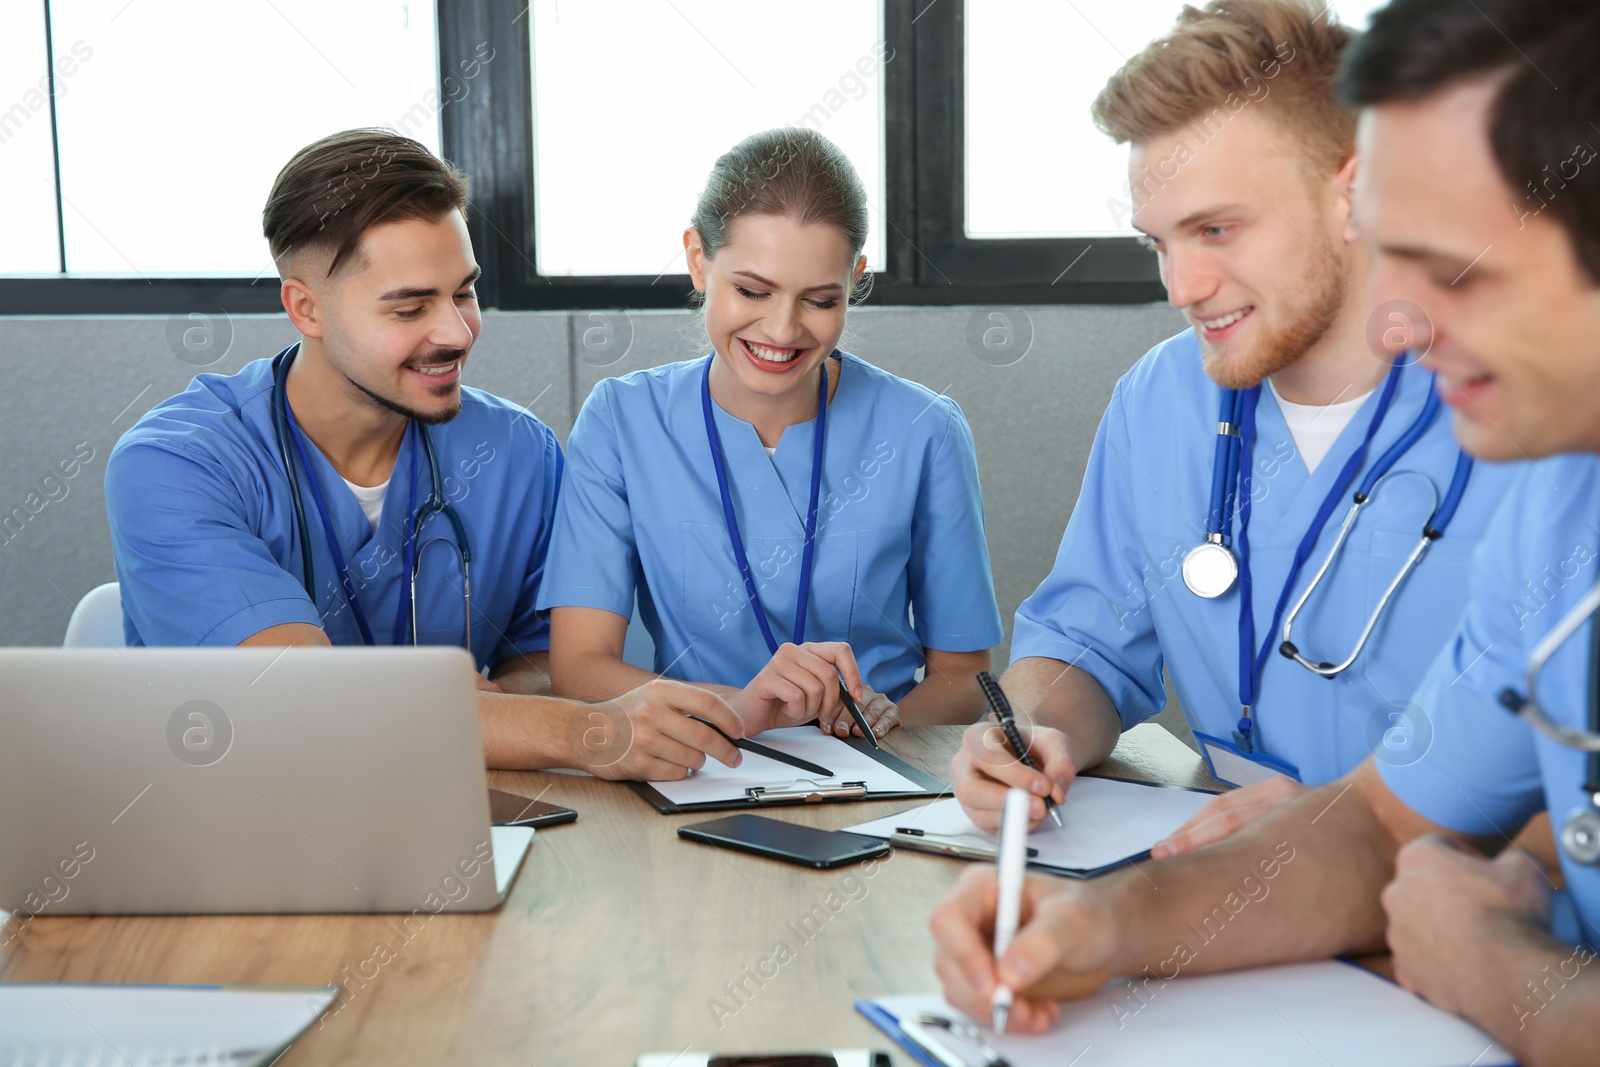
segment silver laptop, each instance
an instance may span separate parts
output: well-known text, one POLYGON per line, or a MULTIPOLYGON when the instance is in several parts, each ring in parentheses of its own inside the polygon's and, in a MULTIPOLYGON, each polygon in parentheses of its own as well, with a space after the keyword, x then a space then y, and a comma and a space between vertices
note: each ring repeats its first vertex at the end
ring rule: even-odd
POLYGON ((178 913, 408 912, 420 915, 493 909, 500 903, 532 840, 529 827, 491 828, 473 663, 461 648, 323 648, 278 649, 0 649, 0 905, 16 921, 56 915, 178 913))

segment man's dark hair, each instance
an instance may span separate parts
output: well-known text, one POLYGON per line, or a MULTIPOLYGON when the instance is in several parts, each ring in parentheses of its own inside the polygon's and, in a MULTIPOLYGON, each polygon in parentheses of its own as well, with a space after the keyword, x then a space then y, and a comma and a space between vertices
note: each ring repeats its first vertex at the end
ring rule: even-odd
POLYGON ((1490 148, 1502 176, 1520 200, 1512 206, 1519 216, 1547 211, 1569 234, 1579 263, 1590 279, 1600 285, 1600 131, 1595 122, 1600 113, 1600 3, 1584 0, 1395 0, 1372 16, 1370 28, 1348 51, 1338 79, 1341 98, 1348 106, 1361 107, 1422 98, 1467 81, 1501 78, 1489 118, 1490 148))
POLYGON ((414 140, 384 129, 352 129, 325 137, 300 150, 278 174, 263 213, 263 229, 275 262, 291 251, 333 252, 326 272, 330 276, 357 247, 363 234, 377 224, 408 219, 435 221, 452 211, 465 211, 469 197, 469 182, 461 172, 414 140))

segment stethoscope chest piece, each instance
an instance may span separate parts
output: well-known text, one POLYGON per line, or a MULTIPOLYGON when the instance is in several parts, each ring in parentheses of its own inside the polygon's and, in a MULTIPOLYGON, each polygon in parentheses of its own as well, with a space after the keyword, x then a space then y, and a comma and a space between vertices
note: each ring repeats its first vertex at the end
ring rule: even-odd
POLYGON ((1185 555, 1182 566, 1183 580, 1190 591, 1203 598, 1212 599, 1222 596, 1234 585, 1239 573, 1238 561, 1231 550, 1218 542, 1208 540, 1197 545, 1185 555))
POLYGON ((1588 805, 1572 809, 1560 833, 1560 841, 1566 854, 1578 864, 1589 866, 1600 864, 1600 811, 1588 805))

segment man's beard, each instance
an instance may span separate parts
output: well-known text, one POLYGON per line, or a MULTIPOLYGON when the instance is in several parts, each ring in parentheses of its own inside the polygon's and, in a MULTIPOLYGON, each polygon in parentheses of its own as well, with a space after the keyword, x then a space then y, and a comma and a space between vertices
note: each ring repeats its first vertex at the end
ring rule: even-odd
POLYGON ((1256 344, 1249 348, 1224 352, 1201 343, 1203 367, 1208 376, 1226 389, 1246 389, 1258 385, 1266 378, 1293 365, 1328 333, 1342 308, 1346 283, 1334 264, 1319 256, 1312 265, 1312 276, 1298 290, 1307 294, 1303 300, 1289 309, 1284 323, 1276 328, 1264 326, 1256 344))
MULTIPOLYGON (((346 374, 346 379, 362 393, 379 405, 404 417, 423 425, 437 425, 449 422, 459 415, 461 408, 459 380, 452 385, 439 387, 441 396, 453 391, 456 395, 456 402, 452 407, 436 412, 423 412, 413 409, 369 389, 346 374)), ((455 350, 438 354, 434 357, 414 365, 419 367, 445 364, 465 359, 467 350, 455 350), (445 355, 449 358, 436 358, 445 355)))

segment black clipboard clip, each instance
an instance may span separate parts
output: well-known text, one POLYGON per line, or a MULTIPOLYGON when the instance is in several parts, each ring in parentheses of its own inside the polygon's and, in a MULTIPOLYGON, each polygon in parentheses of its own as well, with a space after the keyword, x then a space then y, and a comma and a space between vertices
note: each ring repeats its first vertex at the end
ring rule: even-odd
POLYGON ((757 802, 814 802, 841 799, 863 798, 868 795, 866 783, 861 781, 825 785, 798 778, 788 786, 779 788, 751 787, 745 790, 745 799, 757 802))

